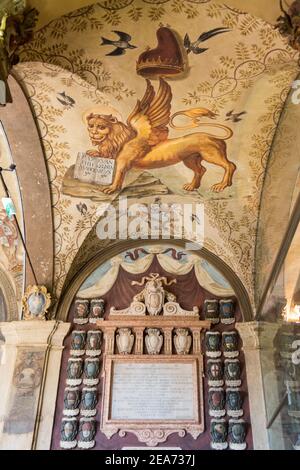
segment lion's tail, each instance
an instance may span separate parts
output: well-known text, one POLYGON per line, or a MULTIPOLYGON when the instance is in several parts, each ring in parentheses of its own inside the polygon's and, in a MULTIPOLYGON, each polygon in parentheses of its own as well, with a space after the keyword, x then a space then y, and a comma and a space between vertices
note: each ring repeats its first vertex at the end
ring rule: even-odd
POLYGON ((204 123, 200 122, 200 117, 207 117, 211 119, 215 119, 218 115, 205 108, 193 108, 191 109, 177 112, 172 115, 169 122, 170 127, 176 130, 184 130, 196 128, 203 126, 206 127, 212 127, 221 129, 226 132, 225 136, 221 137, 214 134, 206 133, 212 137, 217 138, 224 140, 227 140, 232 137, 233 131, 228 127, 224 125, 220 124, 208 123, 204 123), (178 116, 185 116, 191 119, 190 123, 184 126, 176 126, 174 123, 174 119, 178 116))

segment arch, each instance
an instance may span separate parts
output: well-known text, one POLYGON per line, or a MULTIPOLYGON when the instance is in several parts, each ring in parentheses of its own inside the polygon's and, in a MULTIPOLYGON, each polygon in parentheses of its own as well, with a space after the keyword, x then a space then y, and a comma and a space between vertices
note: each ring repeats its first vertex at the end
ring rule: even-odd
POLYGON ((18 313, 18 309, 15 292, 13 286, 10 281, 4 270, 0 266, 0 294, 2 290, 4 300, 6 307, 6 317, 3 321, 14 321, 19 319, 18 313))
MULTIPOLYGON (((51 291, 53 279, 54 252, 53 229, 51 199, 48 175, 39 133, 35 121, 34 116, 26 97, 20 85, 14 77, 10 76, 8 82, 14 103, 6 105, 1 111, 1 119, 16 167, 17 175, 21 194, 24 225, 24 237, 29 254, 31 258, 36 275, 39 284, 44 284, 51 291), (43 204, 39 203, 42 199, 43 204)), ((32 272, 28 263, 26 263, 25 285, 35 284, 32 272)))
MULTIPOLYGON (((99 252, 76 273, 70 281, 66 290, 62 294, 58 303, 56 311, 56 316, 57 320, 66 321, 71 304, 76 294, 84 280, 99 266, 124 251, 140 246, 144 242, 141 240, 118 240, 117 242, 99 252)), ((212 264, 224 276, 231 286, 234 291, 240 305, 243 321, 251 321, 253 318, 253 313, 248 293, 245 288, 240 279, 230 267, 216 255, 204 247, 199 250, 188 250, 192 253, 204 259, 212 264)), ((162 239, 156 240, 146 240, 147 245, 167 245, 171 244, 180 248, 184 249, 188 240, 183 239, 179 240, 173 239, 170 240, 162 239)))
MULTIPOLYGON (((296 124, 300 117, 300 108, 293 103, 292 95, 296 92, 292 87, 287 96, 280 113, 277 125, 266 160, 266 166, 262 184, 257 220, 254 262, 255 274, 254 284, 255 290, 255 306, 260 315, 265 300, 274 276, 278 273, 278 259, 281 255, 282 245, 286 245, 286 239, 290 239, 291 231, 295 230, 295 224, 299 218, 300 199, 298 186, 300 153, 299 148, 299 132, 296 124), (290 145, 285 145, 288 137, 290 145), (282 181, 289 182, 281 186, 282 181), (280 214, 280 217, 274 217, 274 214, 280 214)), ((299 81, 300 74, 294 79, 299 81)))

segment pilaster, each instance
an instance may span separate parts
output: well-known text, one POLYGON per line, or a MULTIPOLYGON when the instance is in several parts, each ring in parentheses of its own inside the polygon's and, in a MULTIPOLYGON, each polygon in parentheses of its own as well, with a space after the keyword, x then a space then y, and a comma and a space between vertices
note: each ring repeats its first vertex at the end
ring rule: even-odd
POLYGON ((52 424, 54 412, 63 340, 70 328, 70 324, 54 321, 36 321, 18 321, 1 323, 0 327, 5 340, 3 348, 2 369, 5 379, 0 381, 0 449, 19 449, 28 450, 34 448, 38 433, 43 431, 42 420, 47 428, 47 447, 42 448, 49 448, 51 435, 52 424))
POLYGON ((275 409, 278 403, 278 390, 274 375, 275 366, 273 359, 274 349, 273 342, 280 325, 272 323, 254 321, 252 322, 235 324, 243 343, 243 350, 245 358, 249 400, 254 449, 259 450, 270 449, 269 435, 267 427, 269 418, 268 413, 268 409, 275 409), (267 384, 269 390, 272 390, 272 397, 266 397, 264 391, 267 384), (269 382, 266 384, 266 371, 269 371, 269 382), (271 402, 274 402, 273 407, 271 402))

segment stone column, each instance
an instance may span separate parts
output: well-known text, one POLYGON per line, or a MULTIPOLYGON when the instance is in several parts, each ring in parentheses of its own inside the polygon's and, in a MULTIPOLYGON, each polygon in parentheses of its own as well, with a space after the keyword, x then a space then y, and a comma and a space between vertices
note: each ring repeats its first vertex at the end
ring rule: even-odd
POLYGON ((1 371, 4 376, 0 381, 0 449, 16 449, 29 450, 35 448, 39 430, 42 431, 40 417, 44 413, 45 422, 44 433, 47 426, 47 447, 49 449, 53 422, 63 340, 71 324, 54 321, 39 321, 21 321, 9 322, 0 324, 1 331, 6 340, 3 349, 2 366, 1 371))
POLYGON ((172 334, 173 328, 171 327, 167 328, 166 326, 163 330, 164 338, 164 354, 167 355, 172 355, 172 346, 173 348, 172 339, 172 334))
POLYGON ((197 328, 191 328, 193 339, 193 354, 198 355, 196 354, 201 354, 201 329, 197 328))
POLYGON ((134 329, 135 335, 135 354, 140 355, 138 354, 143 354, 144 346, 144 327, 137 327, 134 329))
POLYGON ((61 360, 64 347, 63 342, 69 331, 70 327, 70 323, 56 322, 57 327, 54 332, 51 339, 51 347, 45 360, 45 375, 41 398, 40 409, 38 413, 36 424, 36 432, 33 441, 32 448, 38 450, 49 450, 51 445, 52 430, 54 422, 57 395, 60 373, 61 360))
POLYGON ((236 328, 239 333, 243 343, 243 350, 245 357, 247 379, 249 400, 254 449, 259 450, 270 449, 269 435, 267 424, 270 417, 268 416, 266 399, 277 402, 271 409, 275 409, 278 402, 278 392, 277 384, 273 383, 268 383, 268 389, 272 391, 272 397, 269 396, 265 397, 263 372, 265 374, 268 369, 271 374, 276 369, 272 359, 274 351, 273 342, 280 325, 274 323, 260 322, 255 321, 246 323, 237 323, 236 328), (265 360, 269 361, 268 368, 265 368, 265 360))
POLYGON ((105 341, 105 354, 109 355, 113 355, 114 354, 115 344, 115 334, 116 328, 114 327, 110 327, 112 328, 107 328, 105 331, 105 337, 104 335, 105 341))

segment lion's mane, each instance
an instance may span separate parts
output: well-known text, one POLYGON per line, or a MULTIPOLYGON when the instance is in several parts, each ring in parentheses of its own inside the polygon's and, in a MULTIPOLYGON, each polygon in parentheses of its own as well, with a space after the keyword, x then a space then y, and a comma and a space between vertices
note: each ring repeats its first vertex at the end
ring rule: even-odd
MULTIPOLYGON (((111 158, 115 159, 118 155, 122 149, 125 144, 135 136, 134 132, 127 126, 123 123, 117 120, 113 123, 110 119, 106 119, 104 115, 95 115, 95 114, 91 116, 100 120, 109 127, 110 131, 107 136, 102 142, 98 144, 98 150, 100 154, 103 158, 111 158)), ((89 121, 90 116, 87 120, 89 121)))

